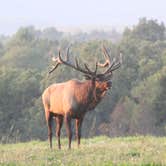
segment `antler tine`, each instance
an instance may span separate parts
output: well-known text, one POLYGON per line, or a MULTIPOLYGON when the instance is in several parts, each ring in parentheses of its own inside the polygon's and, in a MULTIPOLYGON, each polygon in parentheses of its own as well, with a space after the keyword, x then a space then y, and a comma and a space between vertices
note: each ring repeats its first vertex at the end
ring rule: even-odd
POLYGON ((121 66, 121 63, 120 62, 116 64, 109 72, 111 72, 117 69, 121 66))
POLYGON ((98 62, 96 62, 96 64, 94 74, 96 75, 98 67, 98 62))
POLYGON ((58 57, 55 57, 55 55, 51 50, 49 53, 49 57, 50 55, 53 62, 57 62, 58 61, 58 57))
MULTIPOLYGON (((59 65, 60 64, 62 63, 60 59, 59 60, 59 56, 58 55, 58 57, 53 56, 52 59, 52 61, 56 63, 57 64, 53 65, 53 67, 49 72, 49 74, 53 72, 59 65)), ((60 51, 59 49, 59 54, 60 56, 60 51)), ((48 53, 51 55, 52 55, 52 53, 48 53)))
POLYGON ((102 49, 104 54, 103 55, 105 59, 105 63, 101 64, 103 63, 98 63, 98 66, 103 67, 105 67, 111 64, 111 60, 110 55, 109 55, 107 50, 104 45, 103 45, 102 49))
POLYGON ((115 65, 115 58, 109 68, 103 73, 106 74, 113 72, 111 71, 113 71, 117 69, 121 66, 122 62, 122 54, 120 51, 119 63, 118 61, 115 65))
POLYGON ((113 60, 109 67, 109 68, 106 69, 103 74, 105 74, 109 73, 111 68, 115 65, 115 58, 113 58, 113 60))
POLYGON ((54 66, 53 67, 49 72, 49 74, 53 72, 59 65, 59 63, 58 63, 54 66))
POLYGON ((91 72, 91 71, 88 67, 86 63, 84 63, 84 65, 86 69, 90 74, 91 72))
POLYGON ((86 72, 79 66, 78 60, 79 59, 75 58, 75 66, 72 67, 77 70, 86 74, 88 73, 84 73, 86 72))
POLYGON ((69 61, 69 53, 70 45, 67 49, 66 57, 66 61, 69 61))
POLYGON ((122 52, 120 52, 119 58, 119 62, 113 66, 114 67, 110 70, 113 71, 117 69, 121 66, 123 60, 122 57, 122 52))
POLYGON ((103 44, 103 50, 104 54, 107 59, 110 59, 110 56, 105 46, 103 44))

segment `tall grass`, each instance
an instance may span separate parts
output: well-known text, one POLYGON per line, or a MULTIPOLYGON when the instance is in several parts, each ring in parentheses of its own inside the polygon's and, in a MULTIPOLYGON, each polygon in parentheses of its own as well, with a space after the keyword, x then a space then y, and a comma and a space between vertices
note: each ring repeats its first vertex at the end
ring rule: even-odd
POLYGON ((70 166, 116 166, 114 165, 123 166, 137 166, 135 165, 144 166, 162 166, 166 165, 166 138, 146 136, 146 137, 141 136, 139 137, 121 137, 112 139, 104 136, 97 137, 88 139, 82 139, 82 143, 80 148, 78 149, 75 141, 72 142, 72 149, 70 150, 67 149, 67 139, 62 139, 62 150, 57 150, 57 144, 55 140, 53 141, 54 145, 52 150, 50 150, 47 141, 43 142, 39 141, 33 141, 25 143, 9 144, 0 144, 0 165, 9 165, 7 166, 23 165, 27 166, 38 165, 44 166, 47 165, 70 166))

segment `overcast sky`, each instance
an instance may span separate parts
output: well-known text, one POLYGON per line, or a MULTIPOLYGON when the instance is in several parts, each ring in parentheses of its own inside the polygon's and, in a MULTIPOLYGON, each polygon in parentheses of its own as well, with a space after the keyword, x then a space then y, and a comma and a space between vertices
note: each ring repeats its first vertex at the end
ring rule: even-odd
POLYGON ((128 25, 130 26, 138 23, 139 18, 146 17, 149 19, 156 19, 160 22, 162 21, 166 24, 166 0, 0 0, 0 34, 11 34, 17 31, 20 26, 27 26, 32 25, 38 28, 43 28, 53 26, 59 28, 69 28, 79 27, 84 30, 84 28, 91 27, 120 27, 128 25))

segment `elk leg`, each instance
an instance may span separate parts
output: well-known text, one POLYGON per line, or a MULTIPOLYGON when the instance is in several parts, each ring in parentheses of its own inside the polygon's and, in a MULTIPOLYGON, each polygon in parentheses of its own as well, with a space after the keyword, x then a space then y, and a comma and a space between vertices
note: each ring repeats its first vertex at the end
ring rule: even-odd
POLYGON ((66 113, 65 118, 66 132, 67 132, 68 138, 69 139, 68 148, 71 149, 71 144, 72 136, 71 123, 71 117, 68 113, 67 115, 66 113))
POLYGON ((78 118, 80 119, 76 119, 75 124, 76 132, 77 144, 79 148, 81 136, 81 129, 83 118, 78 118))
POLYGON ((48 129, 48 138, 51 150, 52 148, 52 117, 50 113, 46 116, 46 118, 48 129))
POLYGON ((57 116, 56 118, 55 116, 56 124, 56 136, 58 140, 58 148, 61 149, 60 136, 61 129, 63 122, 63 116, 57 116))

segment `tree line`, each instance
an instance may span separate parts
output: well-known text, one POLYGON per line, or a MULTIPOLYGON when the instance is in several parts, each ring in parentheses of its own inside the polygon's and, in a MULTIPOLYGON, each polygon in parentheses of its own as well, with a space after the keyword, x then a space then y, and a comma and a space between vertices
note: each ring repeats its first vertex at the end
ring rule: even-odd
POLYGON ((62 66, 50 75, 47 74, 51 67, 51 58, 49 53, 51 52, 57 55, 60 47, 64 55, 68 46, 72 44, 71 51, 71 58, 78 56, 80 62, 84 61, 88 63, 90 68, 94 68, 94 61, 98 59, 102 61, 102 54, 101 47, 103 43, 108 49, 114 58, 119 54, 119 50, 123 52, 123 65, 114 75, 112 88, 102 102, 98 105, 94 111, 87 114, 83 125, 83 137, 90 137, 96 135, 121 136, 141 134, 142 135, 158 135, 162 136, 166 135, 166 92, 165 88, 166 74, 166 29, 164 24, 160 23, 156 20, 148 20, 142 17, 137 25, 130 28, 126 27, 122 35, 115 31, 109 32, 102 32, 94 31, 90 33, 80 33, 76 35, 66 34, 58 31, 54 28, 49 28, 42 31, 31 27, 20 28, 16 33, 9 37, 5 36, 0 36, 0 129, 0 139, 2 143, 21 141, 27 141, 33 139, 47 139, 47 131, 44 114, 43 106, 41 100, 41 95, 44 89, 54 82, 62 82, 74 78, 83 79, 82 75, 64 66, 62 66))

